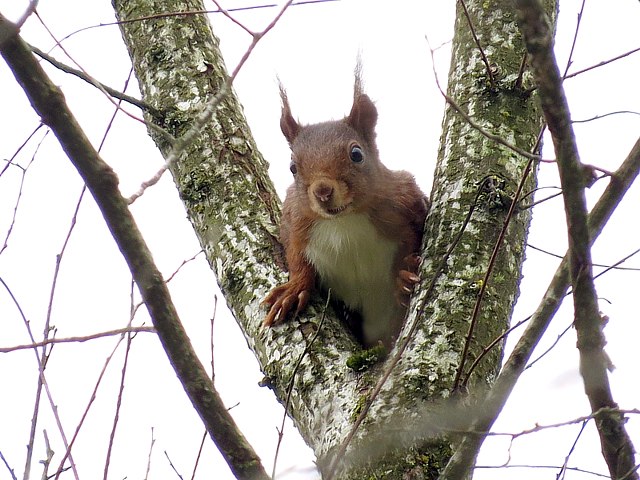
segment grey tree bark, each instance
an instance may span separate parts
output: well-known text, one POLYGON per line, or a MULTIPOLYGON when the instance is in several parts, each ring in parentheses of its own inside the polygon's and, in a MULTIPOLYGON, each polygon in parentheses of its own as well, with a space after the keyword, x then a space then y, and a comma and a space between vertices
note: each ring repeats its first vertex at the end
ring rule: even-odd
MULTIPOLYGON (((451 455, 457 439, 446 433, 465 424, 455 404, 461 401, 468 412, 478 394, 490 386, 498 371, 502 354, 501 342, 487 347, 507 329, 517 295, 530 211, 518 209, 509 217, 508 212, 523 176, 522 194, 535 187, 535 168, 529 168, 529 159, 492 140, 475 128, 449 104, 445 113, 430 213, 426 226, 422 287, 415 297, 405 329, 386 362, 360 374, 347 367, 347 360, 359 349, 332 310, 321 321, 323 298, 317 297, 299 319, 274 329, 260 328, 265 314, 259 303, 269 289, 286 278, 277 232, 279 201, 267 174, 267 165, 257 149, 237 99, 231 91, 217 105, 211 119, 170 166, 175 184, 228 304, 278 398, 285 404, 288 386, 293 382, 288 412, 317 457, 320 470, 329 477, 337 454, 346 449, 340 472, 346 478, 419 478, 436 478, 451 455), (495 242, 507 222, 504 238, 498 249, 495 242), (355 433, 353 426, 360 416, 361 424, 355 433), (489 261, 495 264, 487 276, 489 261)), ((228 74, 210 26, 203 14, 162 15, 171 12, 192 12, 205 10, 197 0, 151 2, 112 0, 141 88, 144 102, 154 108, 146 119, 178 138, 190 129, 207 101, 224 89, 228 74)), ((509 1, 468 1, 458 7, 447 96, 485 130, 524 151, 533 150, 542 122, 528 74, 520 75, 525 51, 509 1)), ((150 133, 165 156, 171 155, 172 145, 152 128, 150 133)))

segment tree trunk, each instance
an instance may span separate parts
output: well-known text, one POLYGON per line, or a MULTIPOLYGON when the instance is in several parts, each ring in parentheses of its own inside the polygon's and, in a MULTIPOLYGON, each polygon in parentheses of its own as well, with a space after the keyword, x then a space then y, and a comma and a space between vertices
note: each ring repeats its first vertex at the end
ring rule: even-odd
MULTIPOLYGON (((218 104, 212 118, 169 167, 193 225, 228 303, 279 400, 284 403, 289 382, 295 374, 288 412, 317 457, 321 472, 326 473, 381 375, 399 358, 348 449, 343 475, 355 478, 436 478, 448 459, 456 439, 443 434, 459 425, 450 420, 452 394, 469 406, 476 392, 489 387, 499 367, 502 354, 501 342, 489 350, 467 379, 467 373, 474 360, 507 328, 518 291, 530 211, 515 209, 489 277, 484 276, 513 197, 529 160, 483 135, 449 105, 446 111, 429 216, 426 225, 424 261, 422 268, 423 286, 415 297, 406 326, 387 362, 359 375, 345 365, 358 348, 334 313, 329 310, 320 327, 323 300, 317 297, 298 320, 273 329, 260 328, 265 312, 258 304, 272 286, 285 280, 281 248, 277 241, 279 201, 267 174, 267 165, 255 145, 233 91, 218 104), (464 349, 476 301, 483 293, 468 349, 464 349), (399 352, 405 338, 408 346, 399 352)), ((222 90, 228 74, 205 15, 161 16, 169 12, 204 11, 204 6, 196 0, 151 2, 113 0, 118 20, 145 19, 120 24, 146 103, 159 113, 146 119, 179 137, 191 128, 206 102, 222 90)), ((485 130, 528 152, 534 148, 542 123, 527 74, 519 81, 524 49, 509 1, 484 2, 467 0, 466 11, 458 4, 448 95, 485 130), (469 26, 469 20, 490 65, 487 69, 469 26)), ((166 138, 150 130, 165 158, 172 150, 166 138)), ((528 194, 535 186, 535 168, 531 168, 522 191, 528 194)))

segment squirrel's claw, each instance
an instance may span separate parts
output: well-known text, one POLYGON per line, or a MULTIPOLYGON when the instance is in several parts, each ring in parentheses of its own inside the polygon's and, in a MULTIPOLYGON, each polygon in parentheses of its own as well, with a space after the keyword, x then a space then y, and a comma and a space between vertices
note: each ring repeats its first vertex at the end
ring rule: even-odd
POLYGON ((413 292, 415 286, 420 282, 420 278, 416 273, 422 260, 421 257, 416 254, 409 254, 403 260, 403 268, 399 270, 396 280, 396 297, 399 303, 407 308, 409 301, 409 297, 413 292))
POLYGON ((290 281, 285 284, 275 288, 269 294, 261 304, 270 306, 269 311, 263 322, 263 327, 268 327, 280 323, 285 320, 295 305, 295 317, 307 304, 310 297, 310 291, 304 284, 290 281))

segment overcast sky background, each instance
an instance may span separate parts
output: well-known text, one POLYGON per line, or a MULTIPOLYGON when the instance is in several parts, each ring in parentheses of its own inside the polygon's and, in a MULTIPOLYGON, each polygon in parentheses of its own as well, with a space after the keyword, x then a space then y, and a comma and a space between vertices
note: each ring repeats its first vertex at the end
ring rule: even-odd
MULTIPOLYGON (((455 2, 347 0, 290 8, 275 29, 262 40, 234 84, 261 152, 271 164, 270 172, 281 196, 290 180, 288 147, 280 132, 276 74, 286 86, 294 115, 305 123, 343 117, 351 108, 353 69, 358 51, 363 57, 366 90, 379 109, 378 140, 382 160, 391 168, 411 170, 426 193, 430 191, 444 104, 437 89, 425 35, 434 46, 451 40, 455 2)), ((51 133, 45 137, 43 127, 13 161, 28 169, 8 246, 0 255, 0 275, 20 304, 37 338, 42 336, 56 260, 68 231, 83 184, 51 133)), ((110 478, 145 478, 153 427, 154 442, 150 478, 177 478, 164 452, 183 477, 190 479, 203 429, 154 334, 139 334, 132 343, 121 415, 110 467, 110 478)), ((209 329, 216 293, 219 300, 215 321, 215 383, 238 423, 270 472, 283 411, 269 390, 256 386, 262 376, 215 283, 202 254, 183 268, 170 284, 173 299, 203 363, 210 365, 209 329)), ((51 318, 60 338, 125 327, 129 318, 130 275, 91 197, 87 193, 78 211, 77 222, 61 264, 51 318)), ((562 422, 590 413, 578 371, 574 332, 570 329, 550 354, 524 374, 494 430, 515 433, 539 424, 562 422)), ((610 376, 614 396, 622 408, 640 408, 638 387, 639 273, 628 270, 610 272, 597 281, 601 310, 611 318, 606 328, 607 350, 617 368, 610 376)), ((161 271, 168 276, 200 249, 168 174, 131 207, 161 271)), ((47 381, 70 439, 117 338, 55 346, 46 370, 47 381)), ((0 451, 18 477, 22 477, 38 370, 32 350, 0 354, 0 451)), ((640 4, 635 0, 587 1, 570 72, 575 71, 639 47, 640 4)), ((574 120, 621 110, 640 112, 638 89, 640 53, 565 82, 574 120)), ((96 400, 72 450, 81 478, 102 476, 124 354, 123 343, 106 370, 96 400)), ((129 196, 160 167, 163 160, 139 122, 118 114, 101 154, 120 176, 122 193, 129 196)), ((131 65, 117 26, 105 26, 76 33, 63 42, 66 50, 91 75, 113 88, 122 89, 131 65)), ((579 425, 519 437, 509 449, 509 437, 493 437, 486 441, 478 465, 561 465, 576 437, 579 425)), ((615 114, 597 121, 574 125, 583 162, 615 171, 640 132, 640 114, 615 114)), ((4 63, 0 61, 0 171, 40 122, 4 63)), ((94 87, 44 64, 47 71, 64 92, 70 106, 93 143, 99 146, 114 108, 94 87)), ((639 248, 637 231, 640 190, 634 185, 594 249, 594 263, 611 264, 639 248)), ((114 22, 111 2, 42 0, 37 11, 58 39, 84 27, 114 22)), ((560 260, 528 248, 524 279, 514 321, 519 321, 534 310, 560 260)), ((561 255, 567 247, 562 202, 557 198, 535 208, 530 244, 561 255)), ((313 456, 288 421, 278 469, 280 478, 313 478, 313 456)), ((230 71, 251 42, 247 34, 221 15, 210 16, 230 71)), ((0 289, 0 347, 30 343, 25 326, 5 288, 0 289)), ((55 454, 50 471, 57 469, 64 451, 47 399, 42 398, 32 476, 40 476, 45 427, 55 454)), ((8 234, 23 172, 11 166, 0 178, 0 240, 8 234)), ((594 426, 589 423, 568 464, 606 475, 594 426)), ((581 1, 562 0, 556 50, 562 69, 566 63, 581 1)), ((212 443, 207 440, 196 478, 233 479, 212 443)), ((478 469, 476 479, 555 478, 557 469, 478 469)), ((22 30, 25 39, 47 52, 54 44, 38 19, 32 16, 22 30)), ((277 12, 274 8, 237 12, 236 18, 255 31, 264 28, 277 12)), ((571 302, 566 303, 545 337, 538 353, 549 347, 571 322, 571 302)), ((0 13, 14 20, 24 11, 27 1, 0 0, 0 13)), ((436 53, 436 71, 443 85, 450 65, 447 46, 436 53)), ((540 186, 558 186, 555 164, 541 165, 540 186)), ((639 421, 632 416, 627 427, 638 445, 640 441, 639 421)), ((603 179, 588 192, 591 206, 607 184, 603 179)), ((134 324, 150 323, 143 307, 135 317, 134 324)), ((64 63, 73 63, 56 47, 51 53, 64 63)), ((258 2, 228 1, 225 6, 254 5, 258 2)), ((595 478, 582 473, 569 472, 565 478, 595 478)), ((0 464, 0 479, 11 479, 9 471, 0 464)), ((548 138, 544 158, 554 158, 548 138)), ((625 266, 640 268, 640 261, 633 257, 625 266)), ((140 96, 133 80, 127 93, 140 96)))

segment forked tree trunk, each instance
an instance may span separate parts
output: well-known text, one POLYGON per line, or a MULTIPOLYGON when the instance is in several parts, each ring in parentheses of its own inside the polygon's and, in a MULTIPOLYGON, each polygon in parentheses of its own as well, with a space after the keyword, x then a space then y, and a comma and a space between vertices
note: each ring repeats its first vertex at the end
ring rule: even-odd
MULTIPOLYGON (((507 328, 518 292, 530 211, 515 209, 488 282, 483 281, 488 263, 528 160, 481 134, 449 106, 446 111, 433 191, 431 212, 427 220, 425 260, 422 270, 423 287, 412 303, 412 312, 398 344, 402 342, 420 312, 411 340, 349 447, 344 477, 371 478, 435 478, 446 463, 456 440, 443 434, 451 427, 448 400, 459 377, 457 394, 469 407, 476 392, 489 387, 501 363, 501 342, 488 351, 467 382, 466 371, 486 347, 507 328), (486 287, 461 376, 458 372, 476 300, 486 287), (433 278, 436 286, 430 294, 426 287, 433 278)), ((286 278, 277 240, 279 201, 267 174, 267 165, 255 146, 236 96, 231 92, 217 107, 212 118, 170 168, 179 193, 228 303, 281 403, 296 364, 319 327, 322 298, 317 298, 298 320, 276 329, 260 329, 265 312, 258 304, 270 288, 286 278)), ((120 24, 146 103, 160 113, 146 118, 178 138, 191 127, 206 102, 220 91, 228 75, 216 41, 205 15, 161 16, 165 13, 206 10, 197 0, 151 2, 112 0, 119 20, 144 19, 120 24)), ((528 73, 519 81, 524 52, 510 1, 466 1, 466 9, 490 67, 485 66, 462 7, 458 6, 448 93, 483 129, 526 151, 532 151, 542 124, 528 73)), ((318 335, 296 371, 288 412, 317 457, 320 470, 326 473, 333 458, 352 427, 372 389, 392 360, 358 375, 346 366, 346 361, 358 348, 335 315, 329 311, 318 335)), ((529 193, 535 186, 535 167, 530 170, 522 192, 529 193)), ((171 149, 164 138, 150 131, 165 157, 171 149)))

